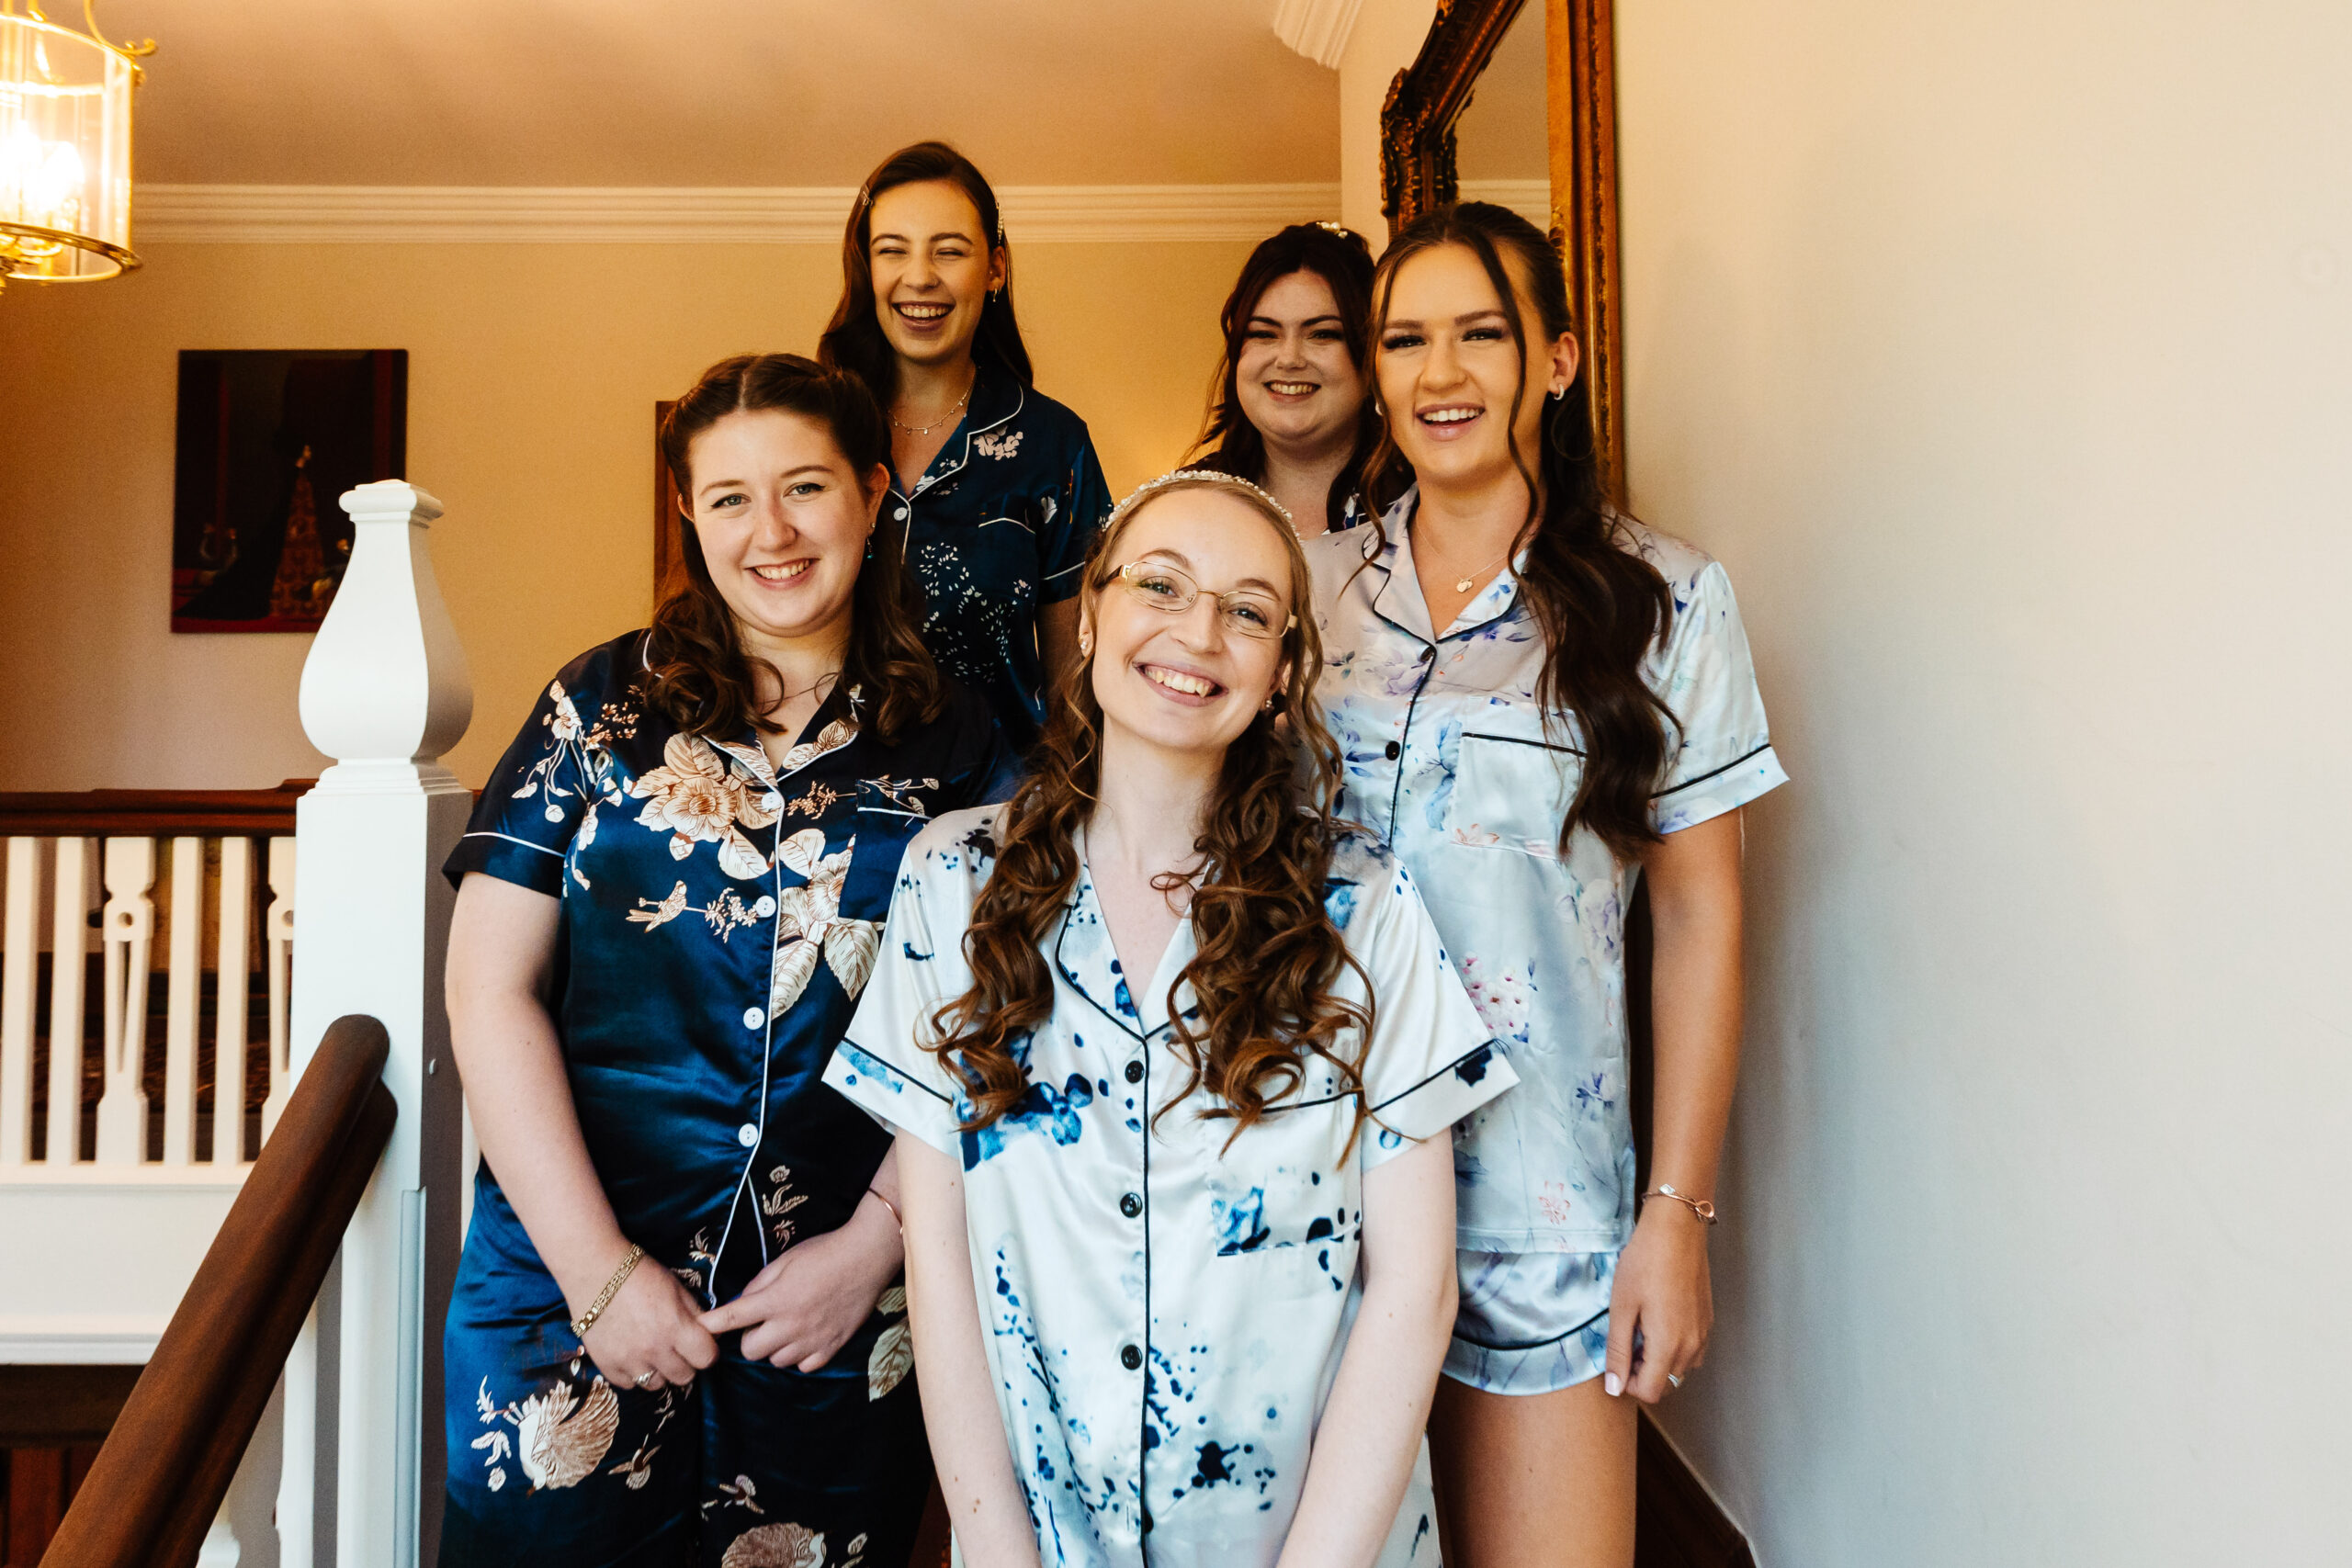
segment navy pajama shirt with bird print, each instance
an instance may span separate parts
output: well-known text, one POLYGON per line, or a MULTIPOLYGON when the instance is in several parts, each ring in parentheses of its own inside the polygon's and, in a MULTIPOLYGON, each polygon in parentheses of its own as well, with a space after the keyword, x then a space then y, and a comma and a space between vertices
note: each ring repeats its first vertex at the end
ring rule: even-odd
MULTIPOLYGON (((548 686, 490 783, 446 874, 484 874, 560 899, 552 1010, 581 1131, 622 1231, 706 1307, 732 1299, 772 1258, 847 1222, 888 1150, 888 1135, 820 1079, 870 974, 902 852, 932 815, 1003 797, 1013 761, 982 701, 952 682, 945 711, 886 747, 861 728, 861 693, 836 691, 778 766, 749 730, 724 741, 685 734, 643 699, 646 634, 638 632, 582 655, 548 686)), ((902 1289, 895 1285, 826 1367, 811 1374, 742 1359, 735 1335, 689 1388, 616 1389, 601 1375, 571 1329, 571 1313, 486 1163, 447 1319, 445 1342, 448 1472, 443 1568, 513 1563, 901 1568, 930 1480, 902 1289)))

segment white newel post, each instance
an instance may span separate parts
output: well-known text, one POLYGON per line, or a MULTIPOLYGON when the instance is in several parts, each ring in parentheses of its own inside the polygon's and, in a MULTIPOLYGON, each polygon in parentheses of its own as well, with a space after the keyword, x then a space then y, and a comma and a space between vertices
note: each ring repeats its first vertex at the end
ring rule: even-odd
MULTIPOLYGON (((439 1332, 458 1252, 460 1097, 449 1054, 441 982, 453 897, 439 870, 470 813, 470 794, 437 760, 464 734, 471 716, 470 675, 430 567, 426 533, 443 509, 433 497, 400 480, 362 485, 341 498, 356 528, 349 567, 302 671, 299 710, 308 738, 335 761, 298 806, 291 1038, 298 1074, 335 1017, 360 1012, 380 1020, 391 1040, 385 1078, 399 1105, 391 1143, 343 1242, 334 1334, 307 1332, 289 1368, 288 1393, 309 1407, 288 1415, 288 1435, 315 1421, 318 1438, 308 1454, 288 1453, 280 1523, 331 1517, 336 1568, 413 1568, 436 1550, 444 1469, 439 1332)), ((303 1540, 282 1540, 287 1563, 320 1568, 303 1540)))

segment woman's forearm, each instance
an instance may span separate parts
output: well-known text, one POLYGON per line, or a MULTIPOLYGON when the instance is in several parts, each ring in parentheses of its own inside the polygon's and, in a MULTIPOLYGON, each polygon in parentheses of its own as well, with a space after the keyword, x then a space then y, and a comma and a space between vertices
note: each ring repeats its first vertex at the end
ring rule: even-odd
POLYGON ((963 1561, 972 1568, 1036 1568, 1039 1559, 1033 1525, 1012 1463, 989 1367, 972 1274, 959 1172, 953 1159, 910 1134, 900 1134, 897 1174, 904 1216, 907 1282, 922 1403, 938 1478, 963 1561))
POLYGON ((1367 1173, 1364 1194, 1364 1295, 1317 1430, 1301 1499, 1288 1531, 1277 1568, 1365 1568, 1375 1561, 1395 1523, 1419 1451, 1456 1312, 1452 1138, 1441 1134, 1367 1173))
POLYGON ((1732 812, 1668 836, 1647 862, 1654 938, 1652 999, 1654 1073, 1651 1176, 1697 1198, 1713 1198, 1739 1064, 1742 1021, 1742 915, 1740 876, 1740 813, 1732 812))
POLYGON ((557 1030, 538 990, 554 949, 556 900, 477 874, 467 878, 453 919, 447 985, 452 1045, 484 1162, 490 1167, 548 1270, 575 1311, 584 1309, 626 1255, 627 1247, 581 1134, 557 1030))

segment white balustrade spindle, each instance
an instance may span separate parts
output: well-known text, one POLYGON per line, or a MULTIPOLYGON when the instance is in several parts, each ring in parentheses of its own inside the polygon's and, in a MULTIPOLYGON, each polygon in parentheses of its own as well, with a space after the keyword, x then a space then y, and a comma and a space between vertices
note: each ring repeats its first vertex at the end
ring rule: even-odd
POLYGON ((28 1162, 31 1150, 35 1009, 40 953, 37 907, 40 878, 40 840, 16 836, 6 842, 5 891, 0 891, 0 1170, 14 1169, 28 1162))
MULTIPOLYGON (((119 837, 105 840, 104 874, 107 897, 101 924, 105 945, 103 1017, 104 1088, 97 1112, 97 1161, 108 1165, 136 1165, 144 1157, 148 1100, 141 1082, 154 911, 148 893, 155 880, 155 844, 151 839, 119 837)), ((61 1040, 80 1041, 79 1020, 66 1035, 52 1034, 53 1044, 61 1040)))
POLYGON ((321 1431, 314 1465, 288 1464, 279 1518, 334 1517, 337 1568, 412 1568, 435 1551, 443 1477, 439 1336, 425 1330, 445 1310, 459 1243, 460 1098, 448 1051, 441 981, 453 896, 438 872, 470 811, 470 793, 437 761, 462 735, 471 716, 470 677, 429 564, 427 532, 441 505, 409 484, 391 480, 360 487, 341 498, 356 526, 351 561, 305 665, 300 688, 301 722, 313 745, 337 760, 299 805, 294 918, 301 961, 294 984, 291 1037, 300 1065, 335 1017, 360 1012, 380 1020, 391 1039, 385 1080, 399 1106, 390 1145, 343 1242, 334 1364, 320 1333, 312 1415, 288 1413, 289 1434, 311 1417, 335 1427, 332 1446, 321 1431), (315 1487, 311 1496, 288 1497, 285 1487, 315 1487))
POLYGON ((171 840, 171 910, 167 981, 165 1090, 162 1164, 181 1168, 193 1163, 197 1127, 197 1066, 205 862, 203 839, 181 836, 171 840))
POLYGON ((242 1165, 248 1044, 253 848, 250 839, 232 837, 221 840, 216 968, 217 978, 212 1163, 216 1168, 242 1165))
POLYGON ((95 840, 69 837, 54 842, 52 954, 49 1116, 45 1162, 53 1167, 70 1166, 78 1159, 85 998, 95 840))
POLYGON ((291 1094, 294 1076, 290 1054, 291 985, 290 962, 294 933, 294 875, 296 840, 276 837, 268 842, 266 875, 271 896, 264 925, 269 1003, 269 1087, 263 1109, 262 1134, 266 1142, 291 1094))

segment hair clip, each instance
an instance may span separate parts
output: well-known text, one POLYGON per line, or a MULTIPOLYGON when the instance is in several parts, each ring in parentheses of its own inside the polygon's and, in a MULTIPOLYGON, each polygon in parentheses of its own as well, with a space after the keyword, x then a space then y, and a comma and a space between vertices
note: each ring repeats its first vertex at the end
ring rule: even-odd
POLYGON ((1329 220, 1317 220, 1314 225, 1337 236, 1345 237, 1351 232, 1342 222, 1329 220))

